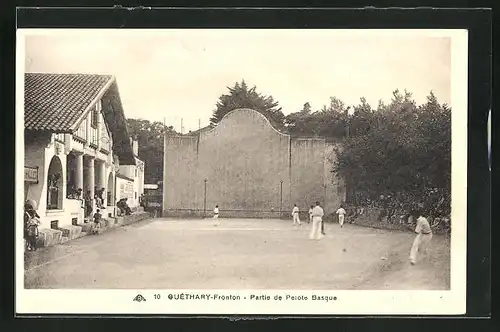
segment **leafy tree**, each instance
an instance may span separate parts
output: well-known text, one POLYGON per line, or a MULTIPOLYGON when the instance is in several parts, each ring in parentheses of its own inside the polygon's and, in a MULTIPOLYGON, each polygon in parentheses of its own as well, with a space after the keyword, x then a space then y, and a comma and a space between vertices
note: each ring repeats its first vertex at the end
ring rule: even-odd
POLYGON ((296 136, 318 136, 332 138, 341 138, 347 135, 348 125, 348 114, 349 108, 338 98, 332 97, 328 106, 324 105, 321 110, 314 112, 311 111, 310 103, 306 103, 301 111, 289 114, 285 118, 285 126, 290 134, 296 136))
POLYGON ((243 79, 241 83, 237 82, 233 87, 228 87, 229 93, 220 96, 210 121, 212 126, 213 125, 217 124, 226 114, 235 109, 240 108, 249 108, 258 111, 266 117, 277 130, 284 130, 284 115, 281 110, 282 109, 272 96, 266 96, 261 94, 256 91, 256 87, 249 88, 246 82, 243 79))
POLYGON ((373 111, 363 98, 361 104, 354 107, 354 112, 349 119, 352 135, 345 138, 344 143, 338 150, 337 160, 334 170, 341 176, 350 180, 349 182, 357 190, 376 195, 383 193, 412 192, 420 195, 428 188, 438 188, 445 192, 449 192, 451 175, 451 109, 446 105, 440 105, 435 95, 431 92, 425 104, 417 106, 409 92, 403 94, 396 90, 390 103, 386 105, 380 101, 377 111, 373 111))
POLYGON ((163 180, 163 169, 164 137, 165 132, 168 134, 177 134, 173 129, 173 126, 165 127, 163 123, 157 121, 151 122, 147 120, 139 119, 131 119, 127 119, 128 129, 130 135, 137 138, 139 150, 139 158, 145 162, 145 183, 153 183, 155 184, 163 180))

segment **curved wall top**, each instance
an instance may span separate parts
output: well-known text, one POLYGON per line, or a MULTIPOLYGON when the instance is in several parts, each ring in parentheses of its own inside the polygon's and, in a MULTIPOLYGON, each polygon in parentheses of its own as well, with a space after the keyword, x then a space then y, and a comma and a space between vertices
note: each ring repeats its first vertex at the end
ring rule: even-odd
POLYGON ((235 121, 233 120, 244 121, 243 123, 248 124, 248 122, 258 122, 263 123, 275 132, 280 135, 286 137, 290 137, 290 135, 281 132, 274 127, 266 116, 259 112, 255 110, 248 108, 238 108, 226 113, 223 117, 215 127, 202 133, 212 133, 216 131, 222 127, 229 121, 235 121))

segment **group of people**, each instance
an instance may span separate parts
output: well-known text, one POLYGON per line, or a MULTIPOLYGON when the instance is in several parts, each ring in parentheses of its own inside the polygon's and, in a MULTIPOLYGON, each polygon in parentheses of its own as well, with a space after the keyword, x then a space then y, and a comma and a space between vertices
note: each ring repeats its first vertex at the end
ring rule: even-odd
POLYGON ((121 216, 122 215, 131 215, 132 213, 132 211, 127 202, 128 199, 127 198, 123 198, 119 200, 116 205, 118 208, 121 216))
POLYGON ((417 193, 400 192, 396 193, 387 193, 377 196, 368 197, 370 195, 358 193, 354 200, 354 208, 348 211, 349 217, 353 223, 359 216, 363 214, 365 208, 379 208, 380 212, 376 221, 391 223, 399 222, 401 224, 414 224, 415 220, 412 215, 411 211, 419 210, 425 215, 434 223, 438 222, 445 223, 449 222, 451 211, 450 201, 451 202, 450 194, 446 191, 435 188, 431 188, 417 193))
POLYGON ((98 189, 96 186, 95 190, 94 199, 95 197, 97 207, 101 209, 104 207, 104 196, 105 188, 98 189))
POLYGON ((24 238, 26 242, 26 250, 31 251, 36 251, 37 247, 37 240, 39 236, 38 228, 40 224, 40 218, 35 209, 36 208, 36 204, 33 200, 29 200, 25 202, 24 209, 24 238))
MULTIPOLYGON (((319 202, 317 201, 315 206, 311 204, 309 211, 309 218, 308 223, 312 223, 311 232, 309 236, 310 239, 321 239, 322 235, 326 235, 325 230, 323 218, 324 216, 324 211, 319 202)), ((300 220, 300 210, 295 203, 292 210, 293 226, 300 225, 302 224, 300 220)), ((340 226, 343 227, 345 218, 346 212, 341 204, 339 208, 336 212, 340 226)))

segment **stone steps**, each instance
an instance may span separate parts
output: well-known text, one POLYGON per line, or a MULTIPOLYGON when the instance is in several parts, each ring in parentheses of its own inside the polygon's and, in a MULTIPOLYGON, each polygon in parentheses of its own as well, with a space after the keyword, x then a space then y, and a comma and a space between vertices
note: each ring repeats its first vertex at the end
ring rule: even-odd
MULTIPOLYGON (((88 222, 83 224, 63 226, 58 229, 45 229, 43 228, 39 229, 39 237, 37 241, 38 248, 51 246, 64 243, 90 234, 93 222, 88 222)), ((108 230, 138 222, 142 220, 150 218, 150 214, 147 212, 138 212, 131 215, 119 217, 109 217, 103 218, 103 222, 101 224, 101 232, 104 232, 108 230)))

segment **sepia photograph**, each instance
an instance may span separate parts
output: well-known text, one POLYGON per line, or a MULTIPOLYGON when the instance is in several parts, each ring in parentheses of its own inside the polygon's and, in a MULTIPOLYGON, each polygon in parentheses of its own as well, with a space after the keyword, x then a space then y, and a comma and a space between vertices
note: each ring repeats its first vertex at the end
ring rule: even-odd
POLYGON ((18 312, 79 312, 244 313, 461 313, 465 310, 467 119, 467 32, 450 30, 206 29, 121 30, 78 29, 18 29, 16 175, 17 191, 16 268, 18 312), (62 300, 70 293, 75 301, 62 300))

